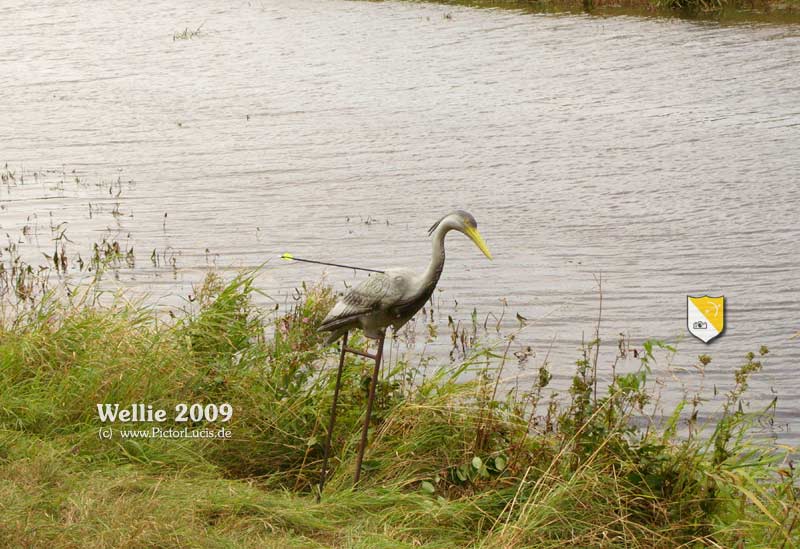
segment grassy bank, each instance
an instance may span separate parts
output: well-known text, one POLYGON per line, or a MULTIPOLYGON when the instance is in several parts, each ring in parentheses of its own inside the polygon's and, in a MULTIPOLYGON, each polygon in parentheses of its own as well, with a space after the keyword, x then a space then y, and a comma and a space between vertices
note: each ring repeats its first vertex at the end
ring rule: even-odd
MULTIPOLYGON (((665 423, 644 422, 652 395, 648 377, 658 342, 648 342, 638 351, 641 368, 595 390, 593 341, 573 365, 553 365, 576 370, 570 394, 561 402, 549 399, 549 368, 543 365, 529 387, 507 393, 496 383, 508 352, 476 347, 465 361, 428 370, 424 377, 403 360, 390 363, 379 386, 372 438, 360 487, 353 490, 351 482, 369 366, 354 357, 348 360, 333 449, 332 474, 321 502, 314 501, 335 371, 320 367, 335 351, 321 349, 315 328, 332 302, 330 289, 309 287, 291 310, 266 317, 252 305, 253 279, 246 274, 227 283, 211 276, 184 312, 164 316, 120 297, 99 296, 90 288, 50 293, 4 309, 0 334, 0 546, 17 547, 356 547, 405 546, 558 547, 627 546, 796 547, 800 542, 794 468, 768 443, 750 442, 748 430, 755 418, 739 407, 748 379, 762 367, 767 348, 742 358, 720 419, 701 433, 692 420, 699 402, 688 398, 665 423), (97 403, 147 404, 170 411, 179 403, 232 404, 231 439, 121 439, 117 422, 112 440, 100 438, 97 403)), ((184 428, 171 411, 162 427, 184 428)), ((188 428, 218 428, 224 424, 195 421, 188 428)), ((699 368, 712 358, 698 357, 699 368)))
MULTIPOLYGON (((437 3, 454 6, 509 9, 519 10, 535 13, 586 13, 596 15, 620 15, 677 17, 689 19, 712 20, 724 23, 745 23, 758 22, 784 24, 800 24, 800 0, 431 0, 437 3)), ((452 13, 446 13, 444 17, 453 18, 452 13)))

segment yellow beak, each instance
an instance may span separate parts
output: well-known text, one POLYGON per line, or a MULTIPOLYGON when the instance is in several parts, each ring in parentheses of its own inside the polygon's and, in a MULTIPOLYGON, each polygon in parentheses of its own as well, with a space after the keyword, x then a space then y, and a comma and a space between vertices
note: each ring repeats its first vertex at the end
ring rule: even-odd
POLYGON ((477 246, 484 254, 487 258, 492 259, 492 256, 485 242, 480 234, 477 229, 466 225, 465 233, 477 246))

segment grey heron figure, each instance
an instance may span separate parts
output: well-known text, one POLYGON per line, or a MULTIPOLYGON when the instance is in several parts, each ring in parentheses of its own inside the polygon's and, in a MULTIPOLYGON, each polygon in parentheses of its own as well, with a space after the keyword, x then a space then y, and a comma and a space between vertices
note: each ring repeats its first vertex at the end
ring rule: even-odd
POLYGON ((354 484, 358 484, 365 449, 378 376, 382 358, 386 327, 392 326, 395 333, 419 311, 431 296, 443 271, 445 259, 444 240, 449 231, 458 231, 469 237, 488 258, 493 259, 477 227, 477 222, 471 214, 461 209, 444 216, 431 227, 428 234, 432 237, 432 258, 426 270, 420 274, 408 269, 398 268, 372 274, 364 281, 346 292, 334 306, 317 330, 330 333, 326 345, 342 339, 338 371, 326 440, 318 496, 322 493, 326 476, 327 463, 336 414, 336 409, 346 351, 375 360, 375 364, 371 380, 364 423, 357 458, 354 484), (347 347, 348 332, 357 328, 361 328, 367 338, 378 340, 376 354, 372 354, 347 347))

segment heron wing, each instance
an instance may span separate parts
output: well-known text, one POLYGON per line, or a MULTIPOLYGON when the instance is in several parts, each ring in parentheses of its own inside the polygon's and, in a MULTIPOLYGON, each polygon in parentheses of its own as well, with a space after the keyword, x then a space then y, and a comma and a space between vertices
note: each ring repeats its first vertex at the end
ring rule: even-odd
POLYGON ((379 273, 370 276, 359 285, 351 289, 339 300, 320 325, 319 330, 324 331, 329 331, 356 317, 375 311, 385 304, 385 299, 393 294, 393 278, 383 273, 379 273))

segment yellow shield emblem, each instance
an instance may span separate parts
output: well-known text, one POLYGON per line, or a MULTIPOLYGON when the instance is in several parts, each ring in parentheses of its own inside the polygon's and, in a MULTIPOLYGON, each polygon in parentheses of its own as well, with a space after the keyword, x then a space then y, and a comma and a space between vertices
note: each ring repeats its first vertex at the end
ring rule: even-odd
POLYGON ((691 334, 703 341, 707 343, 721 334, 724 330, 724 310, 725 300, 724 296, 714 297, 705 295, 703 296, 687 296, 687 326, 691 334))

